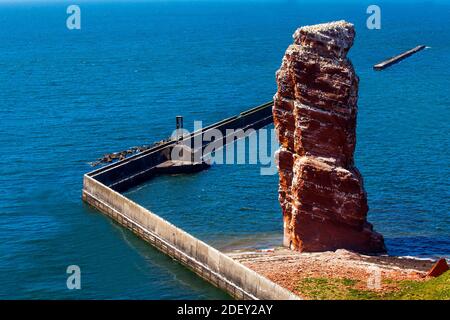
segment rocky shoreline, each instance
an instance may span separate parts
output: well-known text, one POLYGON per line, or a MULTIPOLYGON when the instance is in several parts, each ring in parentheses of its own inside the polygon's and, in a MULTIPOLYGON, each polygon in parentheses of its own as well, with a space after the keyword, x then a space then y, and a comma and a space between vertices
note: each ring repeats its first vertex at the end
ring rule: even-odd
POLYGON ((255 250, 235 250, 228 253, 230 257, 237 260, 251 269, 261 274, 305 299, 313 299, 318 298, 302 290, 302 283, 314 280, 342 283, 351 283, 353 286, 352 290, 367 292, 381 296, 395 292, 399 290, 398 286, 405 281, 424 282, 431 278, 427 274, 436 262, 431 259, 425 259, 389 256, 383 255, 369 256, 341 249, 335 251, 317 252, 310 253, 294 251, 281 247, 271 249, 255 250))

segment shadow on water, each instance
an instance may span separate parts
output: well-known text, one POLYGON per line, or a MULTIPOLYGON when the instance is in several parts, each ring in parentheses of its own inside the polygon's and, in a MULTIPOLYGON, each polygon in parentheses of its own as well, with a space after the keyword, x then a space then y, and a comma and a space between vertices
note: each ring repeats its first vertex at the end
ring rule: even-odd
MULTIPOLYGON (((114 221, 110 221, 114 227, 115 231, 120 234, 121 238, 126 244, 130 248, 139 254, 148 264, 166 271, 179 285, 181 291, 183 287, 188 291, 197 293, 201 299, 231 299, 231 297, 223 291, 213 286, 196 275, 187 268, 182 265, 168 256, 162 253, 140 238, 114 221)), ((180 299, 183 299, 183 293, 180 291, 180 299)), ((145 273, 147 270, 140 270, 145 273)))

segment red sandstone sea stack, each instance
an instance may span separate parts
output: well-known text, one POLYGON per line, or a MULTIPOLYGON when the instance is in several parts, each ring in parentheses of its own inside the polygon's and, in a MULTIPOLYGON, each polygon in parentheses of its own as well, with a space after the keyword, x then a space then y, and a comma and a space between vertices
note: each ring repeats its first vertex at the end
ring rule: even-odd
POLYGON ((298 251, 324 251, 342 248, 365 253, 378 253, 385 252, 383 237, 374 231, 372 225, 366 221, 368 209, 366 193, 364 189, 362 176, 354 165, 353 157, 356 141, 356 126, 358 87, 358 78, 350 61, 346 56, 353 43, 355 33, 353 25, 344 21, 328 23, 299 28, 294 35, 294 44, 289 46, 283 58, 281 67, 276 74, 278 89, 274 99, 273 113, 275 126, 281 146, 277 153, 280 182, 279 187, 279 200, 282 208, 284 223, 284 245, 298 251))

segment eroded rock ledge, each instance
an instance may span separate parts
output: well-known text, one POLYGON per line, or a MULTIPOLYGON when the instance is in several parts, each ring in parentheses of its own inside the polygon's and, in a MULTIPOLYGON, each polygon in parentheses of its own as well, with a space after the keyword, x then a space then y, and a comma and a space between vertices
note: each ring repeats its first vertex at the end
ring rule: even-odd
POLYGON ((358 78, 347 54, 353 44, 355 33, 353 25, 344 21, 329 23, 299 28, 294 35, 294 44, 289 46, 283 58, 281 67, 276 74, 278 89, 274 99, 273 113, 275 126, 281 146, 277 153, 279 174, 279 200, 283 211, 284 227, 284 245, 299 251, 328 251, 342 248, 365 253, 379 253, 385 251, 384 241, 382 236, 374 231, 372 225, 366 221, 368 209, 366 193, 364 189, 362 176, 354 165, 354 152, 356 141, 356 126, 358 87, 358 78))

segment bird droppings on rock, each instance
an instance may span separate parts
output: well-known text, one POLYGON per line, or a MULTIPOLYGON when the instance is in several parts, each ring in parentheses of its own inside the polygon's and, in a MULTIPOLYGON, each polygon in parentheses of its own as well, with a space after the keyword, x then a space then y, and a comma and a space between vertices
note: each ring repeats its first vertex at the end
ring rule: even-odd
POLYGON ((283 58, 281 68, 277 71, 276 78, 278 89, 274 97, 273 115, 275 127, 281 147, 277 152, 279 175, 279 200, 282 208, 284 223, 284 245, 298 251, 327 251, 342 248, 367 253, 385 253, 384 239, 380 234, 374 231, 372 225, 366 220, 368 209, 366 192, 363 185, 363 178, 354 164, 354 153, 356 141, 356 125, 358 90, 359 80, 347 55, 355 36, 354 25, 344 21, 323 24, 299 28, 294 35, 294 44, 289 46, 283 58))

